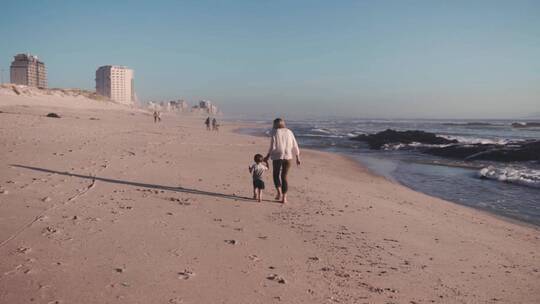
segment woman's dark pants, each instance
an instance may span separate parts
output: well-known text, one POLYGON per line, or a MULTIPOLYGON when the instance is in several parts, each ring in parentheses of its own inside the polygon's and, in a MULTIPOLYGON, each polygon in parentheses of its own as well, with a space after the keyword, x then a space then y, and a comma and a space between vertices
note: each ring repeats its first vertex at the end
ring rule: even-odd
POLYGON ((273 160, 273 177, 274 183, 276 188, 281 187, 282 191, 283 194, 287 193, 288 189, 287 175, 290 167, 291 165, 291 160, 286 160, 280 159, 278 160, 273 160))

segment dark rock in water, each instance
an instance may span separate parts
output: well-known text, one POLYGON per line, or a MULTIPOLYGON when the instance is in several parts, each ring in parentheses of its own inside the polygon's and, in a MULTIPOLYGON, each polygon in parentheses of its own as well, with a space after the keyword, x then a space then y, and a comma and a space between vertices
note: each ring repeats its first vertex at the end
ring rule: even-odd
POLYGON ((444 147, 440 147, 428 148, 421 151, 424 153, 442 157, 457 159, 465 159, 470 156, 474 154, 480 153, 486 151, 495 145, 487 144, 466 145, 460 144, 455 144, 448 146, 444 147))
POLYGON ((470 144, 460 143, 456 140, 451 140, 438 136, 433 133, 421 131, 397 131, 389 129, 375 134, 363 135, 359 135, 351 140, 363 141, 367 143, 371 149, 380 149, 387 144, 409 144, 415 142, 423 144, 436 145, 447 145, 440 147, 415 147, 419 152, 446 158, 465 160, 483 160, 503 162, 528 161, 540 161, 540 140, 531 141, 515 142, 504 144, 470 144))
POLYGON ((398 131, 390 129, 374 134, 364 135, 360 135, 351 139, 354 140, 367 142, 371 149, 379 149, 386 144, 399 143, 409 144, 410 143, 416 142, 424 144, 448 144, 457 143, 457 140, 449 140, 445 138, 437 136, 436 134, 427 132, 414 130, 412 131, 398 131))
POLYGON ((522 161, 540 161, 540 141, 536 141, 532 142, 527 142, 519 144, 509 144, 504 146, 500 148, 495 148, 482 152, 471 155, 466 159, 473 160, 487 160, 503 162, 522 161))
POLYGON ((540 122, 514 122, 516 123, 512 123, 512 127, 515 128, 540 128, 540 122))
POLYGON ((58 114, 54 113, 49 113, 45 116, 47 117, 54 118, 61 118, 58 114))
POLYGON ((526 161, 540 161, 540 141, 532 141, 527 142, 517 142, 504 145, 488 144, 459 144, 442 147, 429 148, 421 151, 424 153, 449 158, 467 160, 485 160, 503 162, 526 161))

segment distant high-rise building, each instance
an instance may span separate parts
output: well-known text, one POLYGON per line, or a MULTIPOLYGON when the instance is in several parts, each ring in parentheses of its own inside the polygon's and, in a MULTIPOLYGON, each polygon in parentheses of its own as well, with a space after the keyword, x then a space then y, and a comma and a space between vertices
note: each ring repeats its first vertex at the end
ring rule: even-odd
POLYGON ((47 75, 45 65, 43 62, 38 59, 38 57, 30 54, 16 54, 10 68, 10 79, 11 83, 43 88, 47 88, 47 75))
POLYGON ((107 65, 98 68, 96 72, 96 92, 100 95, 107 97, 114 101, 125 104, 132 104, 135 98, 133 79, 134 74, 133 70, 123 66, 107 65))
POLYGON ((216 114, 218 113, 218 109, 216 105, 213 105, 211 101, 207 100, 200 100, 199 103, 198 109, 203 110, 209 113, 210 114, 216 114))

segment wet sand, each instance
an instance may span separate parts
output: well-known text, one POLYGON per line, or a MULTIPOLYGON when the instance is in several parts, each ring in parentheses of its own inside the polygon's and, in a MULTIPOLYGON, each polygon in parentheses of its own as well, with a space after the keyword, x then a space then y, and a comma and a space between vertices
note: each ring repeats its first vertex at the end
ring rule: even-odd
POLYGON ((164 113, 162 123, 154 124, 151 113, 120 107, 102 109, 99 105, 80 107, 58 103, 54 100, 37 102, 29 97, 0 97, 0 287, 0 303, 540 303, 540 234, 537 228, 514 223, 471 209, 418 193, 374 175, 347 158, 333 154, 303 150, 303 165, 291 169, 290 204, 284 205, 274 202, 270 174, 266 176, 267 189, 264 203, 253 202, 250 176, 247 169, 255 153, 265 153, 267 140, 233 133, 240 126, 224 124, 219 133, 205 131, 202 118, 164 113), (61 119, 43 117, 50 112, 61 114, 61 119))

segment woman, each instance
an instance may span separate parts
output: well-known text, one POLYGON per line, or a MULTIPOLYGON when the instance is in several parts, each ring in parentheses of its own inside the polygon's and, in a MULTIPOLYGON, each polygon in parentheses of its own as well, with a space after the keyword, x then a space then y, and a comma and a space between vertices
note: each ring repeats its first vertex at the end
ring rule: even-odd
POLYGON ((274 119, 269 150, 264 160, 272 159, 273 167, 273 179, 277 191, 276 200, 281 200, 282 203, 287 203, 288 182, 287 179, 288 172, 291 166, 291 161, 295 156, 297 165, 300 166, 300 153, 298 145, 294 135, 292 131, 286 128, 284 120, 280 118, 274 119))

